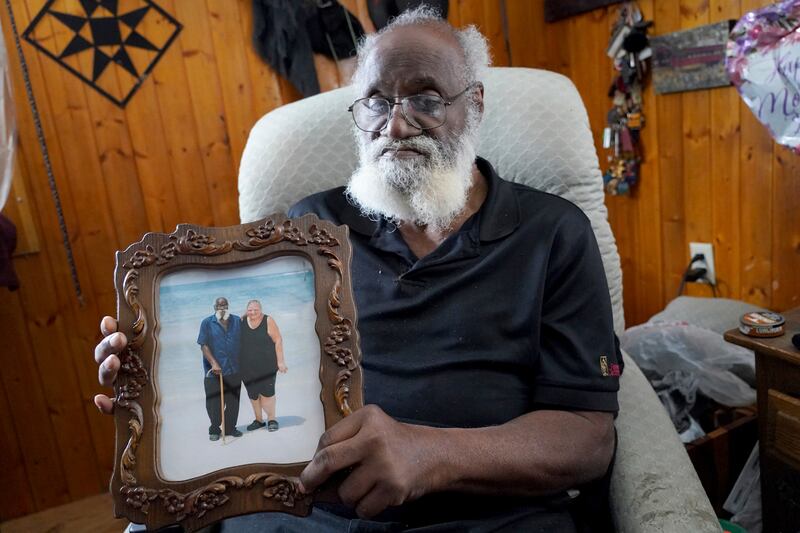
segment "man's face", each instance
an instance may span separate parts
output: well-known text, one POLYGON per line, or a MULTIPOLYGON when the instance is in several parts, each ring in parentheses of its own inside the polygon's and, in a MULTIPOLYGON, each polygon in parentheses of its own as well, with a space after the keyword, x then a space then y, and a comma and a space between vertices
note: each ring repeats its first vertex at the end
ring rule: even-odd
POLYGON ((218 320, 226 321, 229 316, 228 306, 228 302, 225 298, 219 297, 215 302, 214 309, 214 313, 218 320))
MULTIPOLYGON (((446 108, 446 122, 437 128, 422 130, 411 125, 405 119, 399 105, 393 107, 390 120, 381 132, 356 131, 359 150, 360 166, 351 178, 348 192, 367 214, 377 213, 392 219, 412 221, 423 225, 446 226, 465 204, 467 192, 471 183, 478 123, 480 119, 482 87, 473 87, 446 108)), ((399 97, 421 94, 437 95, 447 100, 466 89, 459 72, 465 68, 462 50, 454 37, 438 29, 428 26, 410 26, 397 28, 381 36, 362 66, 360 97, 379 97, 394 101, 399 97)))
MULTIPOLYGON (((458 72, 464 68, 464 59, 458 43, 453 37, 433 28, 425 26, 410 26, 395 29, 381 36, 363 66, 366 83, 359 97, 376 96, 390 99, 417 94, 432 94, 447 99, 465 90, 458 72)), ((393 118, 383 131, 376 133, 361 132, 362 142, 369 143, 383 138, 397 140, 422 136, 428 137, 448 146, 455 145, 466 121, 467 99, 463 97, 447 108, 447 120, 443 126, 422 132, 405 121, 398 106, 393 109, 393 118)), ((388 157, 407 158, 416 157, 413 153, 401 153, 388 157)))

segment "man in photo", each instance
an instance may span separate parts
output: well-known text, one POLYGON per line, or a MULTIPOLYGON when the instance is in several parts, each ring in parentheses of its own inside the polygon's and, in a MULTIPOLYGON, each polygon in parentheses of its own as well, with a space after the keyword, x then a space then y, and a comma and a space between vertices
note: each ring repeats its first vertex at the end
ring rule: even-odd
POLYGON ((236 429, 239 408, 241 381, 239 358, 241 335, 241 317, 229 313, 227 298, 220 297, 215 300, 214 314, 204 319, 201 324, 197 342, 201 347, 205 375, 204 384, 206 399, 206 409, 210 420, 209 439, 214 442, 220 438, 223 413, 221 408, 220 395, 224 397, 224 427, 226 436, 240 437, 242 433, 236 429), (224 390, 220 392, 220 380, 224 390))

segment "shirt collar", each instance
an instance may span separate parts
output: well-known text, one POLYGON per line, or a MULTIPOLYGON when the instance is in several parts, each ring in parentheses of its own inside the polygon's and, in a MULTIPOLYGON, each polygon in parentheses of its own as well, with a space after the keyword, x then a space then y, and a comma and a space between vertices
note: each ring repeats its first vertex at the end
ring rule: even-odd
MULTIPOLYGON (((487 181, 488 189, 486 198, 480 209, 480 241, 493 241, 504 237, 512 233, 520 224, 519 204, 512 184, 500 178, 491 164, 481 157, 477 157, 476 162, 478 169, 487 181)), ((345 210, 341 217, 341 222, 347 225, 351 230, 366 236, 372 236, 383 228, 383 225, 362 215, 356 206, 352 208, 345 210)))
POLYGON ((479 170, 486 179, 488 186, 487 196, 481 208, 480 227, 480 240, 485 242, 500 239, 512 233, 519 225, 521 220, 518 200, 512 184, 500 178, 491 164, 485 159, 478 157, 476 163, 479 170))

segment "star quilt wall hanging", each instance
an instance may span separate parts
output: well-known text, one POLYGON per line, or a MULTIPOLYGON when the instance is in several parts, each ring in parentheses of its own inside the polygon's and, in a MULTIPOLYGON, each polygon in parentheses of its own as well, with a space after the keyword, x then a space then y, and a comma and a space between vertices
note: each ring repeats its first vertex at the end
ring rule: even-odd
POLYGON ((159 6, 150 0, 48 0, 24 32, 24 38, 33 45, 121 108, 125 106, 181 30, 181 24, 159 6))

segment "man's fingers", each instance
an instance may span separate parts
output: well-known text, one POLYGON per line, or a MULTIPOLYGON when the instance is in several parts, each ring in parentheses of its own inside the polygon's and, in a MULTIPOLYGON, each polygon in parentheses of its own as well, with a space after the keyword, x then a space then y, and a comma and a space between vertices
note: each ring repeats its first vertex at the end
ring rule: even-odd
POLYGON ((98 364, 103 363, 110 355, 119 353, 127 345, 127 339, 123 333, 113 333, 103 339, 95 348, 95 359, 98 364))
MULTIPOLYGON (((362 465, 355 468, 340 485, 338 489, 338 494, 343 503, 350 507, 354 507, 375 487, 377 480, 375 471, 362 465)), ((380 476, 381 472, 376 474, 380 476)))
POLYGON ((114 410, 114 401, 106 395, 99 394, 94 397, 94 402, 97 407, 102 413, 107 414, 113 414, 114 410))
POLYGON ((318 443, 317 452, 329 446, 342 442, 355 436, 358 432, 362 425, 363 421, 359 410, 349 416, 344 418, 335 424, 324 433, 320 438, 318 443))
POLYGON ((111 353, 99 366, 99 381, 102 386, 111 386, 116 378, 120 365, 119 357, 111 353))
POLYGON ((393 504, 394 497, 384 485, 379 483, 374 486, 357 504, 355 507, 356 514, 363 519, 368 519, 377 515, 393 504))
POLYGON ((334 473, 349 467, 361 461, 362 457, 362 452, 355 446, 348 442, 336 444, 326 447, 315 454, 312 460, 300 474, 300 481, 305 491, 310 492, 314 490, 328 479, 334 473))
POLYGON ((100 330, 103 336, 106 337, 112 333, 117 332, 117 321, 113 317, 109 316, 104 316, 101 320, 100 326, 100 330))

